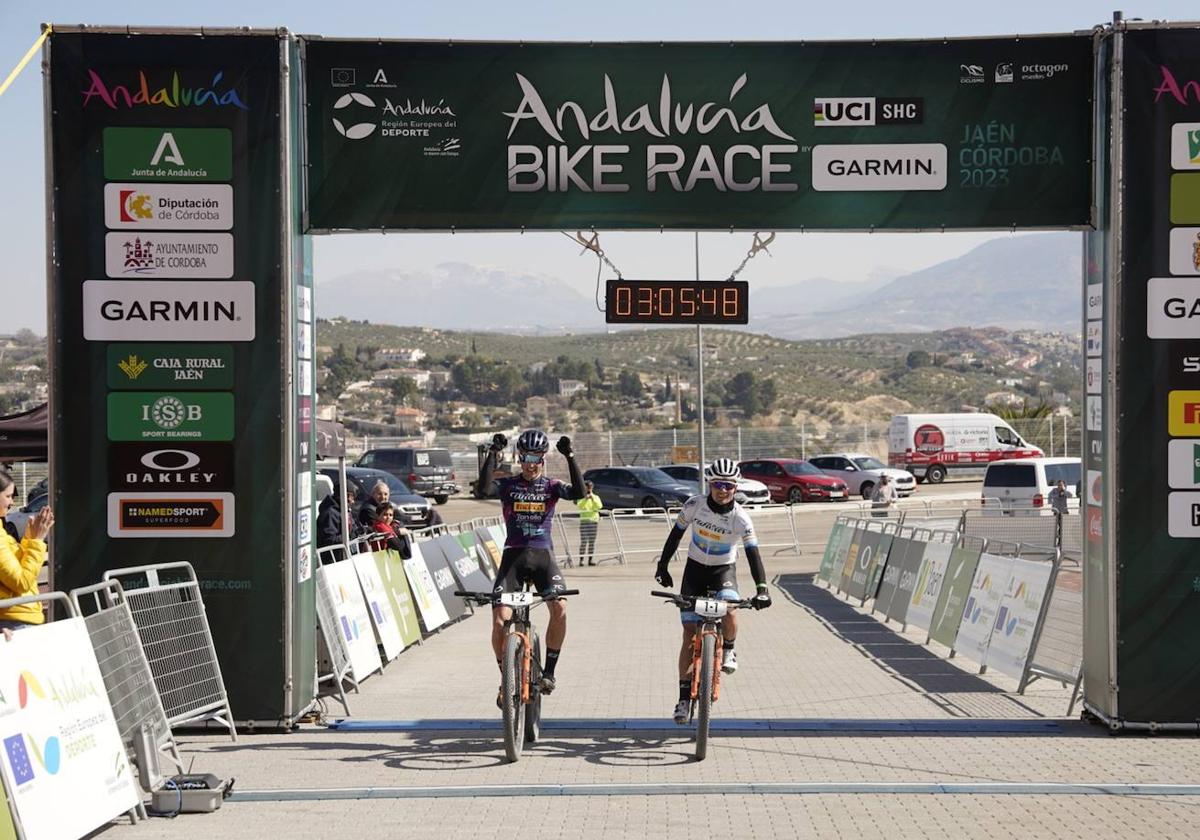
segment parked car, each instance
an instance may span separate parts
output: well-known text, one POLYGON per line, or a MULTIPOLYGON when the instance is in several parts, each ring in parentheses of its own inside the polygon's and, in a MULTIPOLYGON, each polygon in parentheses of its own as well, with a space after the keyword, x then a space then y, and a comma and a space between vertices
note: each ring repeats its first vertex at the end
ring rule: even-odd
POLYGON ((823 472, 843 480, 847 485, 850 492, 860 494, 864 500, 869 500, 882 475, 887 475, 901 497, 910 495, 915 491, 916 481, 913 474, 905 470, 888 467, 877 459, 864 453, 835 453, 810 457, 808 461, 823 472))
POLYGON ((985 473, 981 494, 984 513, 1012 515, 1053 515, 1047 495, 1060 479, 1065 482, 1069 497, 1078 500, 1081 492, 1081 459, 1061 457, 1054 458, 1040 457, 999 461, 989 465, 985 473))
POLYGON ((826 474, 805 460, 780 458, 741 461, 740 468, 744 476, 760 481, 766 485, 774 501, 794 503, 805 501, 837 501, 847 499, 848 489, 846 483, 840 479, 826 474))
MULTIPOLYGON (((738 504, 765 504, 771 501, 769 491, 765 485, 758 481, 742 476, 737 483, 737 488, 734 499, 738 504)), ((699 487, 699 470, 697 466, 685 464, 672 464, 658 467, 664 472, 678 479, 696 483, 699 487)), ((711 479, 711 467, 705 466, 705 477, 711 479)))
POLYGON ((354 466, 384 470, 391 473, 408 484, 414 492, 433 499, 438 505, 445 504, 449 496, 459 492, 450 452, 443 448, 380 448, 366 451, 354 466))
MULTIPOLYGON (((347 480, 354 485, 357 491, 359 506, 369 495, 377 481, 382 480, 387 484, 390 494, 389 500, 396 509, 396 520, 405 527, 414 528, 424 528, 429 524, 432 510, 428 500, 419 494, 414 494, 405 483, 390 473, 382 470, 354 467, 346 467, 347 480)), ((317 466, 319 474, 328 477, 336 489, 339 482, 338 467, 325 464, 317 466)))
POLYGON ((677 506, 700 491, 696 482, 681 481, 654 467, 606 467, 586 471, 582 478, 593 483, 595 492, 603 501, 605 508, 661 508, 677 506))

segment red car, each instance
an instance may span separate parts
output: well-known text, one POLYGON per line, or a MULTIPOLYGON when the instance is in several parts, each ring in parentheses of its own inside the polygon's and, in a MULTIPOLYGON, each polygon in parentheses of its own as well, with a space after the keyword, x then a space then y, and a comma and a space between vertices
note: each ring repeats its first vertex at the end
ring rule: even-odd
POLYGON ((773 501, 796 503, 804 501, 830 501, 843 500, 848 497, 848 488, 844 481, 824 473, 805 460, 780 458, 744 461, 739 464, 743 476, 765 483, 773 501))

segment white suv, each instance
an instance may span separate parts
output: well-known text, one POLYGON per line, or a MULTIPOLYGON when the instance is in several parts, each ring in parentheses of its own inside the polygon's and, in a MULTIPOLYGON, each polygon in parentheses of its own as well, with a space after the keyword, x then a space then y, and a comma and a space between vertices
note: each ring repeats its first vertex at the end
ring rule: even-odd
POLYGON ((1066 457, 1039 457, 996 461, 989 464, 985 472, 981 496, 984 513, 1015 515, 1053 515, 1048 495, 1059 479, 1064 480, 1069 497, 1068 505, 1073 508, 1078 505, 1078 498, 1081 488, 1081 459, 1066 457))
POLYGON ((896 489, 899 496, 904 497, 915 493, 916 481, 912 473, 899 469, 888 467, 877 459, 864 453, 833 453, 808 458, 808 462, 825 473, 844 480, 851 494, 858 493, 865 499, 869 499, 881 476, 886 474, 896 489))

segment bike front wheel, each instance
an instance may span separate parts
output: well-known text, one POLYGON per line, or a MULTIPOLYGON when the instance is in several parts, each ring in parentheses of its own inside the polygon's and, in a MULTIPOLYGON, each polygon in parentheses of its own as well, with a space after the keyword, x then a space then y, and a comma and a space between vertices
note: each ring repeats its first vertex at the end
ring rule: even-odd
POLYGON ((510 763, 519 760, 524 742, 525 734, 525 718, 522 700, 522 664, 524 653, 524 644, 522 638, 514 633, 506 637, 504 650, 502 676, 502 705, 505 755, 510 763))
POLYGON ((541 641, 534 633, 532 645, 532 656, 530 672, 530 699, 524 710, 525 722, 524 743, 531 744, 537 742, 540 734, 540 715, 542 699, 540 684, 542 672, 541 661, 541 641))
POLYGON ((716 636, 707 632, 702 639, 700 658, 700 675, 696 701, 697 705, 696 760, 703 760, 707 753, 713 690, 716 636))

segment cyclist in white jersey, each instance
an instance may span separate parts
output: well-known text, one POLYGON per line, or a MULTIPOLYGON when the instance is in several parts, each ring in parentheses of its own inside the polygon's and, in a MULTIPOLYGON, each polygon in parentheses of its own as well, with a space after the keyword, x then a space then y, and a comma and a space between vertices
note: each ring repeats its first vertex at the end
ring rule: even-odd
MULTIPOLYGON (((743 543, 757 592, 753 600, 756 609, 768 608, 772 602, 752 522, 744 509, 733 500, 740 471, 734 460, 723 458, 712 463, 708 496, 693 496, 685 502, 667 539, 655 572, 655 580, 665 587, 673 587, 673 580, 667 567, 689 526, 692 532, 680 588, 680 595, 739 600, 736 578, 737 543, 743 543)), ((690 706, 692 646, 698 616, 694 612, 682 611, 683 635, 679 659, 679 700, 673 716, 676 724, 686 723, 690 706)), ((736 611, 730 611, 722 620, 723 643, 722 670, 731 675, 738 667, 734 650, 737 633, 736 611)))

